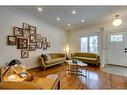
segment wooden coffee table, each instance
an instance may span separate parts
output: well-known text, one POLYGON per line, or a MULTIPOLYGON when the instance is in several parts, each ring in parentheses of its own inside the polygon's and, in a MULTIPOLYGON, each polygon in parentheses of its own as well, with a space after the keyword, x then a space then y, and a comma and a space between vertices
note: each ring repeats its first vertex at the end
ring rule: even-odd
POLYGON ((66 61, 65 62, 65 73, 68 72, 68 74, 72 74, 79 75, 86 77, 87 77, 87 67, 85 70, 85 76, 83 73, 83 68, 89 66, 85 63, 80 62, 82 61, 75 63, 73 63, 72 60, 68 60, 66 61))

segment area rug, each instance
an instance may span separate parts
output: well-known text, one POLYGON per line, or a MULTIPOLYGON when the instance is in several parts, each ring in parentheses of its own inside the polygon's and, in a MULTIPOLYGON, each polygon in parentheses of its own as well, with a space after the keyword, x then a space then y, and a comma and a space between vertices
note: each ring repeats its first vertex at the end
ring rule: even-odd
POLYGON ((101 69, 102 71, 113 74, 121 76, 127 77, 127 67, 118 66, 114 65, 106 65, 105 67, 101 69))

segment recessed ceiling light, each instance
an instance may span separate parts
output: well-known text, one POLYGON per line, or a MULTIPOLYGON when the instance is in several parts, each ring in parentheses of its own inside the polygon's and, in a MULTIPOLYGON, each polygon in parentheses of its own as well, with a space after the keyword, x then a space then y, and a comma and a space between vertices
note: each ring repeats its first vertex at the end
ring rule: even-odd
POLYGON ((83 20, 82 18, 81 22, 85 22, 84 18, 83 20))
POLYGON ((58 16, 57 21, 60 21, 60 18, 58 16))
POLYGON ((42 11, 42 8, 40 7, 38 7, 38 11, 42 11))
POLYGON ((76 11, 72 11, 72 14, 76 14, 76 11))
POLYGON ((69 28, 70 25, 71 24, 67 24, 69 28))

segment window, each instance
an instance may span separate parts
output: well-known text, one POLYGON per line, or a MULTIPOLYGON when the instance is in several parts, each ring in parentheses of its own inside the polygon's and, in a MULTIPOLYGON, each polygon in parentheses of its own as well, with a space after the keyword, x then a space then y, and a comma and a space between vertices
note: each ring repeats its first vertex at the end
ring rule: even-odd
POLYGON ((85 52, 98 53, 98 36, 89 36, 87 37, 81 37, 80 41, 81 39, 81 52, 85 52))
POLYGON ((88 37, 81 37, 81 52, 87 52, 88 51, 88 47, 87 49, 88 45, 88 37))
POLYGON ((122 34, 118 34, 116 35, 111 35, 111 37, 110 41, 112 42, 117 41, 115 42, 119 41, 123 41, 123 35, 122 34))

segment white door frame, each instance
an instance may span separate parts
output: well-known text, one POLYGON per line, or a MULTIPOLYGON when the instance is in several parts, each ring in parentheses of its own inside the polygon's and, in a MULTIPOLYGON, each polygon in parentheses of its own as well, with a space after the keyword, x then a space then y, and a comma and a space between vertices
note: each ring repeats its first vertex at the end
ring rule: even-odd
POLYGON ((105 42, 105 46, 103 47, 105 47, 104 52, 105 57, 104 58, 104 65, 108 64, 108 60, 107 55, 108 57, 107 52, 107 40, 108 42, 107 36, 112 33, 125 32, 127 31, 127 28, 123 28, 125 29, 118 29, 114 30, 104 31, 105 42))

